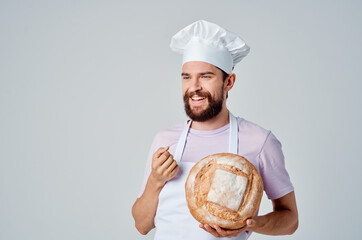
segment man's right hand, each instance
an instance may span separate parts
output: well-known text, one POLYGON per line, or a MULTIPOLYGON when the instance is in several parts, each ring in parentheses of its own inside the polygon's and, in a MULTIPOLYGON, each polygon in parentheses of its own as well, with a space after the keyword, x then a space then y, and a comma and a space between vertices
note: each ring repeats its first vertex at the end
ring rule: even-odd
POLYGON ((159 148, 154 154, 152 158, 152 167, 151 172, 149 177, 144 191, 141 197, 137 199, 135 203, 132 208, 132 214, 135 220, 135 225, 138 230, 141 234, 147 234, 151 229, 155 227, 154 222, 154 218, 156 214, 158 203, 158 197, 165 183, 174 177, 177 172, 179 167, 173 157, 169 152, 169 146, 164 148, 159 148))
POLYGON ((163 147, 165 148, 160 147, 154 154, 152 158, 152 168, 150 176, 157 182, 159 186, 163 186, 165 183, 173 178, 177 172, 179 167, 173 157, 169 152, 169 147, 163 147))

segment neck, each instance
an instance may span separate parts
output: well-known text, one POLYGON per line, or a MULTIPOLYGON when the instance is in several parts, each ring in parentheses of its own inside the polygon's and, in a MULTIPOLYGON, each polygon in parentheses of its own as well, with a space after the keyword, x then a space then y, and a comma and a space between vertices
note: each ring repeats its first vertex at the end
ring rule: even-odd
POLYGON ((219 114, 213 118, 204 122, 199 122, 193 121, 191 125, 191 128, 197 130, 212 130, 217 129, 229 123, 229 112, 227 108, 225 107, 223 107, 223 108, 219 114))

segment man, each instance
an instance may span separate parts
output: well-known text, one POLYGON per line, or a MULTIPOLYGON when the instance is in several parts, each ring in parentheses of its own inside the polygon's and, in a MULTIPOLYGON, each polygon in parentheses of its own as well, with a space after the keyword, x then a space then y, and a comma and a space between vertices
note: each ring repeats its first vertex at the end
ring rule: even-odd
POLYGON ((284 164, 284 159, 279 142, 272 133, 242 118, 235 118, 228 110, 226 106, 227 95, 234 85, 236 77, 232 70, 237 62, 248 54, 249 48, 238 36, 222 28, 215 24, 204 21, 197 21, 180 31, 172 38, 171 48, 175 51, 183 54, 182 79, 182 90, 184 97, 185 111, 192 121, 174 126, 157 134, 150 149, 143 187, 141 192, 132 209, 136 227, 141 234, 146 234, 156 226, 155 239, 213 239, 223 237, 238 239, 247 239, 252 232, 271 235, 282 235, 294 233, 298 225, 298 216, 294 191, 284 164), (184 180, 190 168, 198 161, 208 155, 216 153, 228 152, 229 138, 231 134, 231 119, 237 119, 238 154, 244 156, 257 168, 263 179, 265 192, 273 204, 273 211, 263 216, 255 216, 247 221, 247 225, 241 229, 233 230, 222 229, 218 225, 213 226, 197 224, 187 210, 184 192, 184 180))

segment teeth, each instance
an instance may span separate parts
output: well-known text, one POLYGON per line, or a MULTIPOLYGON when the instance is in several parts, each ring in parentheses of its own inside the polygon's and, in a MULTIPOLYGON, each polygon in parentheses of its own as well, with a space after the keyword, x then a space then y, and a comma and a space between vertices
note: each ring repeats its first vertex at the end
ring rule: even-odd
POLYGON ((195 101, 204 99, 204 97, 192 97, 192 100, 196 100, 195 101))

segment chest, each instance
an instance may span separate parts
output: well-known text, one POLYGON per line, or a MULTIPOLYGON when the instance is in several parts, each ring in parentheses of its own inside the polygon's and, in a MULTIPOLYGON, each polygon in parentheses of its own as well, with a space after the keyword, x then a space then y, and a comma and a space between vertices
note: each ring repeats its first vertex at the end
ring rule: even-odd
MULTIPOLYGON (((227 131, 225 134, 221 134, 217 136, 211 137, 201 137, 193 136, 188 138, 185 147, 183 154, 182 161, 185 162, 197 162, 203 158, 209 155, 219 153, 227 153, 229 148, 229 137, 227 131)), ((238 148, 238 154, 248 159, 257 169, 259 172, 259 167, 257 161, 257 156, 259 152, 260 147, 256 146, 255 142, 250 141, 241 134, 239 137, 238 148)))

